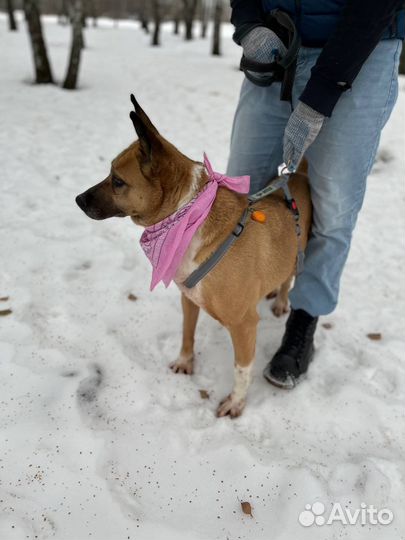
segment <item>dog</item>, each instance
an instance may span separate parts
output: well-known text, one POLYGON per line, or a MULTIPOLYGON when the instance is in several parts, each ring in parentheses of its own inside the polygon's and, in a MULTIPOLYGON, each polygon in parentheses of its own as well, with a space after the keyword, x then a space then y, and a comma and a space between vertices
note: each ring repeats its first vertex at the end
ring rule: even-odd
MULTIPOLYGON (((268 294, 274 296, 273 313, 279 317, 288 311, 288 292, 296 271, 297 243, 294 217, 287 207, 281 190, 255 203, 253 208, 267 217, 263 223, 248 218, 244 231, 218 264, 198 283, 190 289, 184 285, 185 279, 220 246, 233 230, 248 203, 248 197, 220 186, 207 218, 194 234, 175 273, 174 280, 180 290, 183 315, 183 338, 179 356, 170 366, 174 373, 192 374, 194 361, 194 338, 199 312, 201 308, 227 328, 231 336, 234 350, 234 383, 232 392, 219 403, 216 416, 238 417, 244 409, 254 361, 258 318, 257 303, 268 294)), ((204 188, 209 180, 207 171, 203 164, 189 159, 159 133, 134 97, 135 110, 130 114, 138 139, 116 157, 112 162, 111 170, 104 180, 76 197, 77 205, 91 218, 96 220, 129 216, 135 224, 150 227, 175 213, 193 200, 204 188)), ((304 250, 310 232, 312 211, 306 164, 302 162, 297 172, 290 177, 289 187, 300 211, 301 241, 304 250)))

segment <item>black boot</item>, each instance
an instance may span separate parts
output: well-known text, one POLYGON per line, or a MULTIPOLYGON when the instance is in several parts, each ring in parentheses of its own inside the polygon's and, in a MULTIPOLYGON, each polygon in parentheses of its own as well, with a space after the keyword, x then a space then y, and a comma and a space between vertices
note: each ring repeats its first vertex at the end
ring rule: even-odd
POLYGON ((286 329, 280 347, 264 370, 263 375, 270 383, 278 387, 290 389, 295 387, 301 375, 307 371, 308 366, 314 355, 314 350, 313 337, 315 332, 318 319, 317 317, 313 317, 304 310, 299 309, 293 311, 292 309, 286 324, 286 329))

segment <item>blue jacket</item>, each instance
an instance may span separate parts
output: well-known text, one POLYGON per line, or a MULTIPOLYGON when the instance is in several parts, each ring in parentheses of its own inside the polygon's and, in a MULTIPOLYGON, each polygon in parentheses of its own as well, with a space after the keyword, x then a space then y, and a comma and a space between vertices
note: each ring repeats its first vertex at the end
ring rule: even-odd
MULTIPOLYGON (((267 13, 277 8, 288 13, 294 21, 297 27, 301 37, 302 45, 310 47, 323 47, 335 29, 348 0, 262 0, 263 11, 267 13)), ((398 14, 395 20, 385 31, 382 37, 383 39, 394 38, 399 38, 403 39, 405 35, 405 13, 402 9, 398 14)), ((382 3, 386 0, 380 0, 382 3)))
POLYGON ((315 65, 312 69, 310 78, 300 100, 325 116, 330 116, 343 91, 350 89, 363 64, 381 39, 403 39, 405 32, 404 0, 231 0, 232 13, 231 20, 235 27, 234 39, 237 43, 255 27, 265 25, 266 13, 276 8, 286 11, 294 20, 300 34, 303 46, 323 48, 315 65))

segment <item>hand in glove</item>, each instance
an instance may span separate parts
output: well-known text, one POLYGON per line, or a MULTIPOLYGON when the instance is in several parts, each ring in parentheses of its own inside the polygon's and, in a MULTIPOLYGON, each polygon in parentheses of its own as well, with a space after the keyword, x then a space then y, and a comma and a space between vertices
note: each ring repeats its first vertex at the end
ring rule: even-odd
POLYGON ((245 57, 250 60, 263 63, 272 63, 278 56, 282 57, 286 54, 287 50, 280 38, 271 30, 265 27, 254 27, 247 35, 242 38, 241 43, 245 57))
POLYGON ((304 103, 299 101, 297 106, 292 113, 285 129, 283 143, 283 159, 289 170, 292 172, 296 170, 305 152, 314 141, 320 132, 325 117, 304 103))

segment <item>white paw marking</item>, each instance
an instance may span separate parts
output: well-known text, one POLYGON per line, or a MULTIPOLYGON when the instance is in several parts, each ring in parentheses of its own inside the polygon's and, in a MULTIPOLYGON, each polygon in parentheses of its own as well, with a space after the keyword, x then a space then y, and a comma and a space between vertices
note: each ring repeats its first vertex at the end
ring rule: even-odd
POLYGON ((220 403, 217 409, 217 416, 220 417, 229 415, 233 418, 240 416, 245 406, 247 393, 251 380, 251 374, 253 363, 253 359, 249 366, 245 367, 235 366, 234 371, 234 387, 232 393, 223 400, 220 403))
POLYGON ((245 406, 246 402, 244 399, 238 399, 232 394, 229 395, 220 402, 216 412, 217 417, 223 417, 228 415, 232 418, 236 418, 236 417, 240 416, 245 406))

